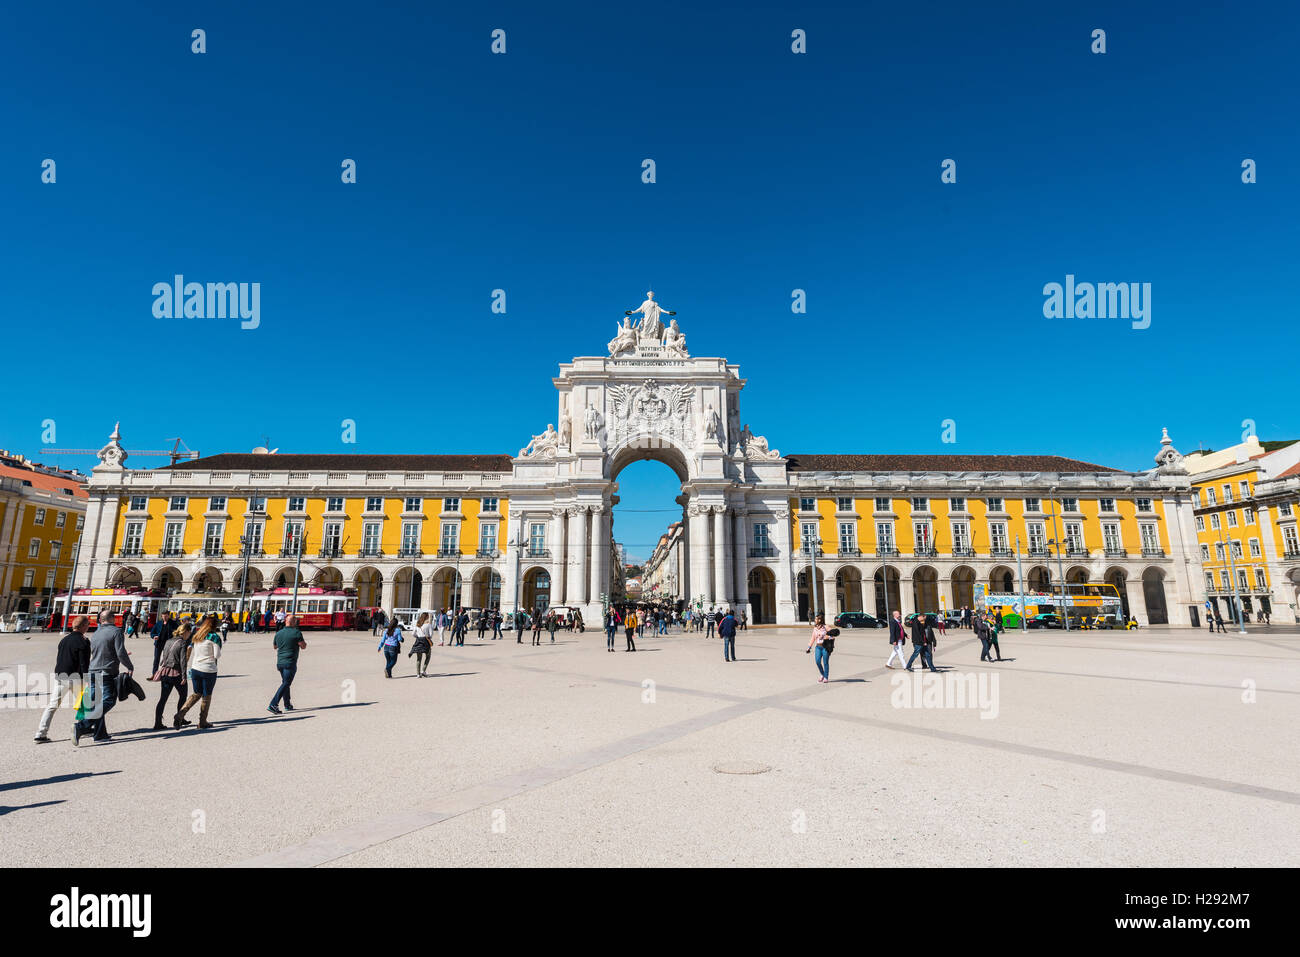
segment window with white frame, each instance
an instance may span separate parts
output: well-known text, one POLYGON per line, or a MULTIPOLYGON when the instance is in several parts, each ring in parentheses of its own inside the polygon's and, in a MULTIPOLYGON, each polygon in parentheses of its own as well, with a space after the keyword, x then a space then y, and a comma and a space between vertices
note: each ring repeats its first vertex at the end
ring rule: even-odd
POLYGON ((890 550, 895 548, 893 522, 876 522, 876 536, 878 548, 882 550, 890 550))
POLYGON ((1159 550, 1160 546, 1157 531, 1157 526, 1152 523, 1140 523, 1139 527, 1141 546, 1144 551, 1154 551, 1159 550))
POLYGON ((50 559, 57 564, 60 559, 62 543, 58 541, 50 541, 50 559))
POLYGON ((444 522, 441 526, 440 550, 445 553, 455 552, 458 548, 459 523, 455 522, 444 522))
POLYGON ((806 548, 818 544, 817 522, 803 522, 801 525, 801 546, 806 548))
POLYGON ((843 496, 837 498, 837 510, 843 512, 849 512, 853 511, 853 499, 850 497, 841 497, 843 496))
POLYGON ((1205 574, 1207 591, 1215 591, 1214 573, 1210 571, 1206 571, 1205 574))
POLYGON ((1064 522, 1067 549, 1073 552, 1083 550, 1083 536, 1081 523, 1077 522, 1064 522))
POLYGON ((1221 562, 1225 560, 1226 556, 1225 547, 1223 543, 1215 543, 1214 547, 1215 551, 1216 559, 1221 562))
POLYGON ((1241 480, 1239 483, 1240 497, 1244 500, 1249 498, 1251 493, 1249 482, 1248 480, 1241 480))
POLYGON ((1253 538, 1249 540, 1249 550, 1251 558, 1258 558, 1262 555, 1260 543, 1258 539, 1253 538))
POLYGON ((1122 551, 1122 544, 1119 524, 1115 522, 1107 522, 1102 524, 1103 536, 1103 543, 1104 547, 1107 552, 1116 553, 1122 551))
POLYGON ((266 499, 264 496, 256 495, 249 498, 249 512, 257 514, 266 513, 266 499))
POLYGON ((328 554, 335 554, 341 549, 342 539, 342 522, 325 522, 323 528, 323 536, 322 545, 328 554))
POLYGON ((52 591, 55 585, 55 570, 48 570, 45 575, 44 583, 44 587, 47 592, 52 591))
POLYGON ((1001 497, 987 498, 987 511, 996 513, 1003 511, 1003 500, 1001 497))
POLYGON ((218 512, 225 512, 227 504, 227 496, 213 496, 209 498, 209 511, 218 512))
POLYGON ((752 527, 754 548, 762 554, 768 551, 770 547, 769 532, 768 525, 764 523, 755 523, 752 527))
POLYGON ((808 512, 816 510, 816 502, 814 497, 801 497, 799 500, 799 507, 800 511, 808 512))
POLYGON ((326 510, 330 512, 342 512, 344 509, 344 497, 328 497, 327 499, 326 510))
POLYGON ((1203 562, 1208 561, 1210 557, 1210 553, 1209 546, 1205 544, 1200 545, 1201 558, 1203 562))
POLYGON ((1149 513, 1153 511, 1153 500, 1150 498, 1138 498, 1135 500, 1136 504, 1136 511, 1140 513, 1149 513))
POLYGON ((1233 492, 1230 484, 1225 484, 1222 486, 1223 492, 1223 499, 1224 503, 1229 503, 1233 501, 1233 492))
POLYGON ((1256 588, 1257 591, 1267 591, 1267 579, 1264 569, 1255 568, 1256 588))
POLYGON ((1115 499, 1110 497, 1104 497, 1099 499, 1099 511, 1106 513, 1114 513, 1116 509, 1115 499))
POLYGON ((1230 528, 1234 528, 1238 526, 1238 521, 1237 512, 1236 509, 1226 512, 1227 520, 1227 526, 1230 528))
POLYGON ((132 496, 130 500, 130 511, 147 511, 147 496, 132 496))
POLYGON ((529 544, 529 551, 535 555, 542 553, 546 547, 546 523, 537 522, 530 525, 529 544))
POLYGON ((284 528, 284 536, 282 554, 297 554, 303 540, 303 523, 299 521, 286 522, 284 528))
POLYGON ((30 588, 34 587, 34 577, 35 573, 34 569, 29 568, 25 570, 23 577, 23 583, 22 587, 26 588, 30 588))
POLYGON ((1244 591, 1249 590, 1249 583, 1246 569, 1238 569, 1237 572, 1238 584, 1239 590, 1244 591))
POLYGON ((143 522, 127 522, 125 528, 125 532, 123 544, 123 549, 126 554, 137 554, 141 552, 144 526, 143 522))
POLYGON ((486 553, 491 553, 495 552, 497 547, 498 525, 494 522, 489 522, 480 524, 480 532, 479 549, 486 553))
POLYGON ((1007 527, 1005 523, 1001 522, 993 522, 989 524, 990 536, 990 545, 993 550, 1004 552, 1009 550, 1007 531, 1007 527))
POLYGON ((300 512, 305 511, 305 497, 297 496, 293 496, 288 498, 288 512, 300 512))
POLYGON ((929 499, 925 497, 911 497, 911 507, 913 511, 919 511, 924 512, 929 510, 929 499))
POLYGON ((840 522, 838 527, 839 531, 839 551, 842 553, 857 551, 856 532, 856 522, 840 522))
POLYGON ((404 501, 404 511, 409 513, 420 512, 422 508, 422 498, 407 496, 404 501))
POLYGON ((1210 526, 1212 530, 1219 530, 1221 527, 1220 517, 1218 513, 1212 513, 1210 516, 1210 526))
POLYGON ((37 508, 34 514, 33 523, 38 526, 44 526, 46 518, 46 509, 42 508, 37 508))
POLYGON ((1031 551, 1040 552, 1046 550, 1046 543, 1045 524, 1042 522, 1030 522, 1027 527, 1028 537, 1028 546, 1031 551))
POLYGON ((914 536, 914 543, 918 552, 923 550, 928 549, 932 546, 932 532, 930 524, 928 521, 913 522, 914 536))
POLYGON ((29 549, 28 558, 39 558, 41 540, 38 538, 32 538, 29 542, 29 549))
POLYGON ((55 521, 55 528, 61 529, 65 527, 66 523, 66 513, 62 512, 56 512, 55 521))
POLYGON ((177 511, 185 511, 187 507, 187 496, 171 496, 169 502, 169 510, 174 512, 177 511))
POLYGON ((874 500, 874 511, 879 512, 888 512, 892 511, 892 506, 891 499, 887 497, 876 497, 874 500))
POLYGON ((949 502, 949 510, 952 512, 966 512, 966 501, 964 497, 950 497, 949 502))
POLYGON ((366 498, 365 512, 373 513, 383 512, 383 501, 382 497, 371 496, 366 498))
POLYGON ((1026 512, 1032 512, 1034 513, 1041 512, 1041 499, 1037 497, 1028 497, 1024 499, 1024 508, 1026 512))
POLYGON ((1279 504, 1278 508, 1279 516, 1284 518, 1292 516, 1292 505, 1288 502, 1284 502, 1279 504))
POLYGON ((1255 524, 1255 519, 1254 508, 1248 507, 1243 510, 1246 525, 1250 526, 1255 524))
POLYGON ((1229 569, 1225 568, 1221 570, 1220 575, 1223 590, 1227 591, 1232 589, 1232 583, 1229 569))
POLYGON ((1233 540, 1230 544, 1231 553, 1235 559, 1244 558, 1241 542, 1233 540))
POLYGON ((244 533, 244 547, 248 550, 250 554, 258 554, 262 551, 263 543, 263 526, 261 522, 245 522, 244 533))
POLYGON ((482 498, 481 511, 485 512, 494 513, 499 512, 499 499, 495 497, 482 498))
POLYGON ((85 516, 79 513, 76 520, 75 527, 78 530, 82 530, 84 526, 84 522, 85 516))
POLYGON ((1217 493, 1215 489, 1211 487, 1207 487, 1205 490, 1206 494, 1206 500, 1207 504, 1212 506, 1217 504, 1217 493))
POLYGON ((163 550, 164 554, 175 555, 180 554, 182 548, 183 524, 178 522, 167 522, 164 531, 163 550))
POLYGON ((222 547, 222 542, 224 526, 223 522, 210 522, 206 524, 205 531, 204 547, 206 552, 211 553, 220 551, 222 547))
POLYGON ((1192 494, 1194 507, 1201 507, 1202 501, 1201 491, 1197 489, 1192 491, 1192 494))
POLYGON ((362 548, 363 552, 370 555, 375 555, 380 552, 381 524, 377 522, 367 522, 363 524, 363 533, 362 548))
POLYGON ((417 522, 407 522, 402 524, 401 543, 401 551, 407 556, 418 552, 420 547, 420 534, 421 524, 417 522))
POLYGON ((1294 555, 1300 552, 1300 536, 1295 525, 1289 525, 1282 528, 1284 551, 1289 555, 1294 555))
POLYGON ((443 512, 459 512, 461 501, 459 497, 443 498, 443 512))
POLYGON ((969 551, 971 543, 969 528, 969 523, 964 521, 955 521, 951 523, 952 538, 954 551, 959 552, 969 551))
POLYGON ((1062 498, 1061 503, 1062 511, 1073 513, 1079 511, 1078 502, 1077 498, 1069 497, 1071 498, 1062 498))
POLYGON ((1195 520, 1195 524, 1197 531, 1205 531, 1205 524, 1203 516, 1196 516, 1195 520))

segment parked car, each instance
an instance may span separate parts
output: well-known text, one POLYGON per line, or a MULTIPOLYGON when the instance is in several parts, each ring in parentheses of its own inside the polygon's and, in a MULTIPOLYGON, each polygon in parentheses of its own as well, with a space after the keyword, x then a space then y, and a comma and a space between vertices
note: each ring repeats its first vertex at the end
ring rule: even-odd
POLYGON ((842 612, 836 615, 833 622, 834 626, 841 628, 871 628, 884 627, 883 623, 873 615, 861 611, 857 612, 842 612))
POLYGON ((1092 627, 1099 629, 1123 629, 1128 630, 1135 629, 1137 625, 1136 621, 1112 614, 1102 614, 1094 616, 1092 620, 1092 627))
POLYGON ((1027 621, 1028 628, 1032 629, 1043 628, 1062 628, 1063 624, 1059 614, 1052 612, 1046 612, 1037 614, 1028 618, 1027 621))
POLYGON ((26 612, 13 612, 0 619, 0 632, 18 633, 32 631, 36 624, 35 616, 26 612))
POLYGON ((939 616, 937 612, 913 612, 903 617, 904 624, 910 627, 911 624, 918 614, 926 615, 931 621, 933 625, 939 616))
POLYGON ((949 610, 944 613, 945 624, 947 628, 960 628, 962 619, 960 610, 949 610))

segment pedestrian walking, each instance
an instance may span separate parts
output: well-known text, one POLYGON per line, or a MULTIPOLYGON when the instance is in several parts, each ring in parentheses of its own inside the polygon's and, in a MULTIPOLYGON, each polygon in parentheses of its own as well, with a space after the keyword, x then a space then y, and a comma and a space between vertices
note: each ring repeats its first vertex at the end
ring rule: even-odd
POLYGON ((1001 612, 999 613, 996 620, 989 629, 988 636, 988 643, 991 648, 997 655, 996 661, 1003 661, 1000 651, 999 636, 1004 630, 1001 612))
POLYGON ((980 661, 987 661, 991 660, 990 653, 990 625, 985 615, 977 615, 974 624, 976 637, 981 641, 981 649, 980 661))
POLYGON ((539 608, 535 607, 532 614, 532 627, 533 639, 532 643, 535 647, 540 645, 540 634, 544 624, 541 612, 539 608))
POLYGON ((707 631, 705 637, 710 638, 714 637, 714 633, 716 621, 716 610, 712 609, 705 615, 705 620, 707 631))
POLYGON ((719 636, 723 639, 724 651, 724 661, 735 662, 735 638, 737 627, 737 623, 729 608, 718 626, 719 636))
POLYGON ((74 727, 73 744, 79 746, 83 737, 90 735, 96 744, 111 740, 106 724, 106 715, 117 702, 117 678, 123 668, 128 676, 133 673, 133 664, 126 649, 122 630, 114 624, 111 616, 105 616, 89 639, 91 645, 88 683, 82 694, 83 707, 79 711, 80 719, 74 727), (90 695, 91 707, 87 708, 86 695, 90 695), (98 712, 96 717, 88 717, 92 712, 98 712))
POLYGON ((385 670, 386 678, 393 678, 392 671, 398 659, 403 638, 401 624, 394 613, 389 619, 377 649, 385 654, 386 666, 385 670))
POLYGON ((634 638, 638 622, 637 612, 633 609, 628 611, 624 619, 624 624, 626 640, 626 645, 625 652, 635 652, 636 648, 634 638))
POLYGON ((447 609, 441 608, 436 613, 436 620, 439 639, 439 646, 445 646, 445 634, 449 623, 448 618, 447 609))
POLYGON ((551 644, 555 642, 555 634, 559 624, 557 615, 554 610, 551 610, 547 617, 547 629, 549 632, 551 644))
POLYGON ((382 609, 378 609, 371 618, 372 630, 372 636, 378 635, 384 627, 386 623, 386 616, 382 609))
POLYGON ((812 652, 819 672, 819 683, 829 683, 829 658, 834 646, 834 637, 838 635, 838 629, 828 629, 823 615, 818 614, 815 619, 806 653, 812 652))
MULTIPOLYGON (((178 716, 187 696, 187 684, 186 677, 189 667, 192 626, 187 622, 181 624, 164 645, 158 668, 148 680, 160 682, 159 698, 155 711, 155 723, 152 730, 167 730, 162 718, 166 704, 172 692, 176 691, 176 707, 178 716)), ((191 724, 182 718, 182 726, 191 724)))
POLYGON ((201 702, 198 729, 206 729, 212 726, 208 719, 212 699, 218 674, 218 663, 222 650, 222 645, 214 618, 204 618, 195 630, 190 647, 189 674, 191 692, 185 703, 178 711, 173 722, 173 727, 179 729, 183 725, 185 716, 194 704, 201 702))
POLYGON ((298 616, 291 615, 286 618, 285 627, 279 630, 273 638, 273 647, 277 650, 276 666, 281 678, 281 683, 276 693, 271 700, 267 710, 277 715, 282 713, 278 705, 283 701, 284 711, 294 711, 291 700, 291 686, 296 674, 300 650, 306 649, 306 643, 299 626, 298 616))
POLYGON ((503 615, 499 608, 494 607, 492 612, 493 640, 504 639, 502 627, 503 621, 503 615))
POLYGON ((607 652, 615 652, 614 644, 617 628, 620 623, 620 618, 616 609, 611 605, 606 613, 604 622, 607 638, 607 652))
POLYGON ((922 666, 933 672, 938 672, 933 664, 932 649, 934 642, 933 628, 924 614, 917 613, 911 624, 911 635, 914 650, 905 667, 908 672, 913 671, 912 665, 918 656, 922 657, 922 666))
POLYGON ((427 667, 431 657, 432 637, 434 632, 430 613, 422 611, 415 624, 413 645, 408 653, 408 657, 414 655, 416 659, 416 675, 419 679, 427 675, 427 667))
POLYGON ((481 609, 479 613, 477 625, 477 636, 479 641, 483 641, 489 622, 489 615, 486 609, 481 609))
POLYGON ((906 645, 906 636, 901 618, 901 611, 895 609, 889 623, 889 640, 891 647, 891 652, 886 664, 887 669, 893 669, 893 660, 897 657, 900 667, 906 668, 904 652, 906 645))
POLYGON ((72 620, 70 629, 57 646, 54 674, 54 684, 48 704, 40 719, 34 741, 38 743, 48 743, 50 739, 47 734, 55 712, 59 707, 65 695, 84 685, 90 670, 91 644, 86 635, 89 629, 89 618, 80 614, 72 620))
POLYGON ((171 612, 165 611, 156 621, 150 633, 154 643, 154 650, 152 674, 157 672, 163 647, 176 629, 177 624, 171 612))

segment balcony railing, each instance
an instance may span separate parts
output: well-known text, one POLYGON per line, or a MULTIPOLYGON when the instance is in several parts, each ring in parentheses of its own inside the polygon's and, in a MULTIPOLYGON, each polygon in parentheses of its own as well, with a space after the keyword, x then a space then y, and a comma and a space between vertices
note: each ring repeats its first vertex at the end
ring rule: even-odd
POLYGON ((960 547, 955 547, 952 551, 952 555, 955 557, 975 557, 976 553, 974 549, 968 546, 962 546, 960 547))
POLYGON ((855 547, 840 547, 838 551, 838 557, 855 558, 862 558, 862 553, 860 549, 855 547))
POLYGON ((370 557, 368 558, 379 557, 382 555, 382 551, 380 547, 376 546, 363 546, 359 552, 360 557, 370 557))
POLYGON ((143 549, 137 547, 135 548, 131 548, 123 547, 119 553, 119 557, 127 558, 130 557, 140 557, 144 555, 143 549))
POLYGON ((423 552, 421 548, 417 546, 403 546, 399 549, 398 556, 404 558, 423 557, 423 552))
POLYGON ((1086 548, 1079 546, 1068 546, 1064 553, 1066 557, 1076 558, 1087 557, 1089 554, 1086 548))
POLYGON ((476 552, 476 557, 483 559, 496 559, 500 554, 498 550, 494 548, 479 548, 476 552))
POLYGON ((1013 556, 1013 551, 1008 548, 991 548, 989 553, 991 557, 1000 558, 1009 558, 1013 556))
POLYGON ((1050 552, 1048 548, 1044 547, 1031 547, 1027 551, 1027 556, 1030 558, 1050 558, 1050 552))
POLYGON ((812 546, 804 544, 798 550, 799 555, 809 556, 814 554, 819 557, 823 555, 823 551, 821 545, 814 545, 812 546))
POLYGON ((777 553, 775 547, 770 546, 751 546, 748 553, 750 558, 767 558, 776 557, 777 553))
POLYGON ((892 546, 881 546, 877 548, 875 553, 877 557, 899 557, 899 552, 897 548, 892 546))
POLYGON ((439 547, 436 554, 440 558, 453 558, 458 557, 461 553, 459 548, 454 546, 449 547, 439 547))
POLYGON ((160 553, 161 557, 167 558, 168 557, 179 557, 183 554, 182 549, 175 547, 164 547, 160 553))
POLYGON ((343 553, 340 545, 328 545, 322 547, 319 552, 319 557, 324 558, 336 558, 341 557, 343 553))
POLYGON ((918 557, 938 557, 938 550, 933 546, 917 546, 914 551, 914 554, 918 557))
POLYGON ((1104 551, 1106 557, 1111 558, 1123 558, 1127 557, 1126 549, 1114 547, 1107 547, 1104 551))
POLYGON ((549 550, 544 548, 535 548, 531 547, 526 550, 526 557, 531 558, 550 558, 551 554, 549 550))
POLYGON ((1142 555, 1145 557, 1164 557, 1165 553, 1163 549, 1158 547, 1143 546, 1142 551, 1142 555))
POLYGON ((203 555, 206 557, 224 557, 225 552, 222 546, 216 545, 205 545, 203 549, 203 555))

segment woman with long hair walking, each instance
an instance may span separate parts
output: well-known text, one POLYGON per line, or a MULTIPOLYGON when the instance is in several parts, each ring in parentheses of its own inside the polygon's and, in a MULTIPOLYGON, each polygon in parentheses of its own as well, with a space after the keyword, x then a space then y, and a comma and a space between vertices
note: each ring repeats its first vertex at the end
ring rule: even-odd
POLYGON ((198 729, 211 728, 208 718, 212 698, 218 673, 218 662, 222 649, 222 644, 215 614, 202 618, 194 633, 189 650, 189 673, 191 693, 185 703, 177 712, 173 721, 173 728, 178 729, 187 723, 184 719, 186 714, 193 705, 201 701, 198 729))
POLYGON ((833 644, 834 638, 827 629, 823 615, 817 614, 807 650, 814 653, 815 662, 820 675, 818 683, 829 683, 829 657, 833 644))
MULTIPOLYGON (((166 730, 162 718, 166 703, 172 691, 176 691, 176 706, 179 711, 187 697, 186 674, 189 655, 191 626, 187 621, 165 643, 161 653, 158 668, 148 680, 160 682, 160 694, 156 708, 154 730, 166 730)), ((181 727, 192 723, 182 719, 181 727)))
POLYGON ((394 613, 389 619, 382 636, 377 650, 382 651, 386 659, 385 673, 387 678, 392 678, 392 671, 399 657, 401 644, 403 639, 400 621, 394 613))
POLYGON ((429 612, 422 612, 416 621, 415 638, 410 654, 414 655, 416 659, 417 677, 426 677, 427 668, 431 655, 431 640, 433 632, 433 628, 429 621, 430 617, 429 612))

